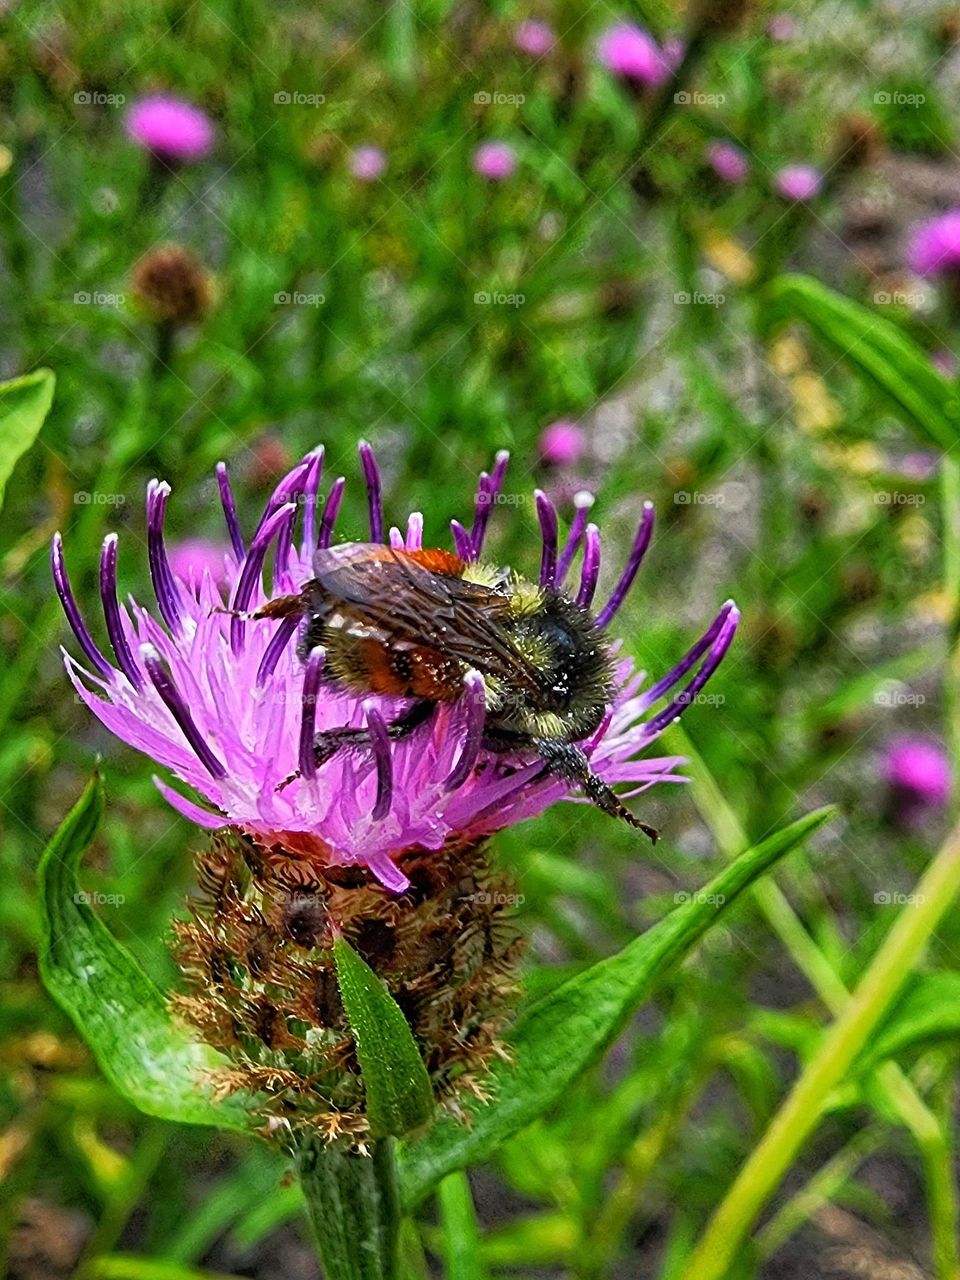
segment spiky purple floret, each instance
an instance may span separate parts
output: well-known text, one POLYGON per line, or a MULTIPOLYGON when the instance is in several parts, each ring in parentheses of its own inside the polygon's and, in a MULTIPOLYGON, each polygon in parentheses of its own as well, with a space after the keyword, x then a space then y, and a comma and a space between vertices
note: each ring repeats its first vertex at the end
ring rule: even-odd
MULTIPOLYGON (((117 538, 111 533, 103 544, 100 579, 105 628, 117 665, 112 665, 93 639, 74 600, 58 534, 52 544, 52 569, 57 592, 88 665, 65 653, 66 669, 81 698, 112 733, 168 768, 202 797, 203 806, 155 778, 163 797, 190 820, 210 829, 233 825, 259 840, 320 861, 365 865, 393 892, 407 887, 394 856, 410 847, 439 848, 449 839, 472 840, 539 813, 558 800, 574 798, 567 783, 544 773, 540 761, 491 755, 482 746, 486 704, 483 678, 468 672, 461 701, 438 706, 429 722, 401 741, 391 741, 388 726, 408 705, 403 700, 338 693, 323 682, 324 650, 315 648, 303 662, 293 644, 298 618, 253 621, 239 617, 311 578, 314 548, 330 546, 344 490, 342 477, 332 483, 316 523, 323 452, 311 452, 277 485, 249 545, 243 539, 225 466, 217 466, 218 486, 234 557, 226 555, 228 584, 223 594, 209 571, 178 579, 166 554, 163 523, 170 487, 153 480, 147 494, 148 554, 162 622, 134 602, 121 606, 116 588, 117 538), (366 729, 373 747, 365 752, 341 752, 317 767, 312 747, 316 732, 344 725, 366 729), (268 551, 277 545, 270 588, 263 583, 268 551), (299 506, 305 509, 300 548, 293 540, 299 506)), ((702 636, 670 672, 649 688, 628 659, 616 663, 616 694, 600 729, 583 746, 596 773, 610 784, 629 783, 634 795, 661 781, 681 781, 678 757, 642 758, 641 754, 698 694, 727 651, 740 615, 728 601, 702 636)), ((600 577, 600 535, 588 518, 593 496, 581 493, 561 552, 556 508, 540 491, 535 500, 542 536, 540 582, 562 585, 578 553, 582 555, 577 603, 589 609, 600 577)), ((491 511, 503 486, 508 455, 499 453, 492 473, 480 476, 471 528, 453 522, 454 543, 463 560, 476 560, 482 553, 491 511)), ((652 539, 654 509, 646 502, 626 568, 596 619, 606 627, 622 604, 652 539)), ((383 539, 381 477, 371 448, 363 443, 360 458, 367 488, 372 537, 383 539)), ((423 516, 413 512, 403 536, 396 527, 387 534, 392 543, 414 551, 422 545, 423 516)))

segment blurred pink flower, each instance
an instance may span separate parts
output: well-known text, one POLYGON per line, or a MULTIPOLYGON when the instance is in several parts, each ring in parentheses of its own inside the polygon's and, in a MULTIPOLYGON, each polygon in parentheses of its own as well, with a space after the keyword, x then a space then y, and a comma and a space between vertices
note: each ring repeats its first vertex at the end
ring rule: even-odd
POLYGON ((546 464, 560 466, 574 465, 582 458, 585 448, 585 435, 581 427, 569 420, 558 420, 547 426, 541 434, 539 441, 539 455, 546 464))
POLYGON ((686 52, 686 44, 681 38, 674 36, 666 39, 663 44, 661 53, 668 70, 673 73, 680 65, 686 52))
POLYGON ((601 36, 597 48, 599 62, 614 74, 647 87, 656 87, 666 79, 670 71, 670 65, 663 51, 652 36, 642 28, 630 22, 620 22, 606 29, 601 36))
POLYGON ((708 147, 706 153, 708 161, 716 174, 725 181, 734 184, 739 184, 746 180, 750 171, 750 164, 744 152, 737 146, 729 142, 713 142, 708 147))
POLYGON ((373 182, 380 178, 386 170, 387 158, 384 150, 372 145, 364 145, 357 148, 351 153, 349 167, 351 175, 358 180, 364 182, 373 182))
POLYGON ((903 825, 915 825, 930 813, 944 808, 949 799, 952 777, 950 760, 941 746, 930 738, 913 736, 896 739, 887 745, 882 762, 883 777, 889 788, 892 816, 903 825))
POLYGON ((939 348, 932 353, 930 359, 933 366, 941 375, 947 378, 956 378, 958 369, 957 359, 954 353, 945 348, 939 348))
POLYGON ((163 159, 183 162, 199 160, 205 157, 213 147, 215 134, 212 122, 205 112, 190 103, 172 96, 156 95, 137 100, 126 114, 125 131, 133 141, 163 159))
POLYGON ((228 544, 201 538, 190 538, 171 545, 168 553, 171 572, 190 587, 200 587, 207 572, 218 589, 227 585, 229 575, 226 557, 232 553, 228 544))
POLYGON ((822 176, 817 169, 808 165, 797 164, 785 166, 776 172, 774 183, 777 193, 785 199, 798 202, 811 200, 820 192, 822 185, 822 176))
POLYGON ((798 25, 793 15, 789 13, 780 13, 771 16, 767 23, 766 28, 767 35, 773 40, 786 43, 795 39, 798 33, 798 25))
POLYGON ((498 182, 510 178, 516 172, 517 160, 515 151, 506 143, 492 141, 480 144, 474 149, 471 159, 472 167, 477 174, 489 180, 498 182))
POLYGON ((514 43, 516 48, 534 58, 540 58, 549 53, 555 44, 556 36, 551 26, 544 21, 532 20, 527 20, 518 24, 514 33, 514 43))
POLYGON ((960 266, 960 209, 954 209, 924 222, 913 229, 907 255, 910 269, 920 275, 930 277, 955 272, 960 266))
POLYGON ((933 478, 938 472, 940 460, 939 455, 931 451, 918 450, 904 455, 900 460, 899 469, 902 474, 913 480, 920 481, 925 481, 933 478))

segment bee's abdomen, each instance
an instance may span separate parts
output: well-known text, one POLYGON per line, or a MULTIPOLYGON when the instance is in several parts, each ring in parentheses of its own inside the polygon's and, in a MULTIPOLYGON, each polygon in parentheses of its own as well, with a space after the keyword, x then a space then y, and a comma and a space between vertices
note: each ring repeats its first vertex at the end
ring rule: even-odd
POLYGON ((464 669, 458 661, 429 647, 403 644, 391 645, 376 637, 365 636, 359 637, 344 629, 328 627, 324 638, 327 654, 326 672, 333 681, 355 691, 394 696, 423 698, 433 701, 454 701, 462 694, 464 669))

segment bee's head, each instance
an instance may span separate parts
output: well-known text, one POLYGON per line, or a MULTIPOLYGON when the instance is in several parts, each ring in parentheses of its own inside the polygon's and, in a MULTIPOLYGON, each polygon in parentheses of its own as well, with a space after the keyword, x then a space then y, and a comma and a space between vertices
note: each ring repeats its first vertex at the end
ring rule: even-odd
POLYGON ((500 716, 505 723, 532 736, 577 741, 587 737, 600 724, 611 694, 612 673, 609 647, 590 614, 561 594, 517 582, 514 598, 512 641, 525 660, 539 675, 540 693, 536 700, 526 698, 514 706, 505 705, 500 716))

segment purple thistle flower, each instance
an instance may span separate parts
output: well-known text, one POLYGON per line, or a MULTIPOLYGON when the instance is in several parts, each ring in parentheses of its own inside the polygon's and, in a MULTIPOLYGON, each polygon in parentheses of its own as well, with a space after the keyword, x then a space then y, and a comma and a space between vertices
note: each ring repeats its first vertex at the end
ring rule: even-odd
POLYGON ((373 182, 380 178, 386 170, 387 158, 384 150, 372 145, 365 145, 357 148, 350 154, 349 169, 352 176, 362 182, 373 182))
POLYGON ((714 171, 723 181, 733 184, 740 184, 745 181, 750 172, 750 164, 744 152, 733 143, 717 141, 710 144, 706 153, 708 161, 714 171))
POLYGON ((822 176, 816 168, 807 165, 798 164, 785 166, 776 172, 774 183, 777 193, 785 199, 796 202, 808 201, 818 195, 822 186, 822 176))
POLYGON ((944 808, 948 802, 952 783, 952 771, 949 757, 934 740, 923 737, 901 737, 888 744, 882 762, 882 773, 889 789, 889 798, 892 815, 903 826, 916 826, 928 815, 944 808))
POLYGON ((552 27, 546 22, 538 20, 528 20, 518 23, 514 33, 514 44, 518 50, 534 58, 541 58, 550 52, 556 41, 556 37, 552 27))
POLYGON ((670 73, 670 62, 656 41, 646 30, 631 22, 620 22, 606 29, 601 36, 597 48, 597 55, 602 65, 613 74, 652 89, 663 83, 670 73))
POLYGON ((156 95, 141 99, 134 103, 126 115, 125 130, 132 140, 162 159, 174 162, 186 162, 199 160, 205 157, 213 147, 215 134, 211 120, 201 109, 179 98, 163 95, 156 95))
POLYGON ((960 210, 952 210, 922 223, 913 230, 907 256, 910 269, 919 275, 929 277, 955 273, 960 267, 960 210))
MULTIPOLYGON (((83 664, 64 652, 66 670, 80 697, 112 733, 170 770, 200 796, 201 804, 155 777, 160 792, 179 812, 206 829, 237 828, 261 842, 325 865, 364 865, 390 890, 402 891, 408 882, 394 861, 407 848, 439 849, 450 840, 474 840, 573 798, 571 784, 544 771, 541 760, 492 754, 483 747, 485 696, 483 677, 471 672, 459 702, 436 704, 430 719, 408 737, 390 742, 385 726, 404 710, 404 699, 347 693, 323 681, 324 653, 317 648, 303 661, 293 642, 299 618, 247 619, 246 615, 313 578, 314 552, 331 544, 344 482, 338 478, 319 503, 323 453, 310 453, 277 485, 251 538, 240 529, 226 467, 217 467, 221 500, 233 554, 226 557, 229 585, 222 593, 209 570, 185 579, 170 567, 163 530, 169 486, 152 481, 146 494, 149 563, 160 619, 134 601, 122 604, 117 599, 117 538, 106 538, 99 580, 106 630, 115 662, 110 662, 87 628, 72 594, 59 533, 52 545, 53 576, 60 600, 85 658, 83 664), (370 752, 339 752, 318 766, 312 748, 316 731, 345 726, 368 729, 370 752), (293 540, 298 509, 305 513, 299 544, 293 540), (264 570, 272 547, 271 586, 264 585, 264 570)), ((728 650, 740 615, 729 601, 675 668, 650 687, 626 657, 616 663, 616 690, 600 727, 581 745, 595 773, 608 784, 629 784, 633 796, 662 781, 680 781, 678 757, 646 757, 642 754, 696 696, 728 650)), ((596 592, 600 563, 600 531, 587 520, 591 501, 580 502, 570 530, 561 544, 555 508, 540 491, 536 503, 542 534, 540 582, 566 592, 587 610, 596 592), (579 582, 565 582, 580 551, 579 582)), ((503 484, 508 455, 500 453, 492 473, 480 475, 471 529, 453 522, 458 555, 470 561, 480 558, 492 508, 503 484)), ((379 472, 368 445, 360 446, 370 508, 371 539, 411 551, 421 549, 423 521, 419 512, 383 536, 379 472)), ((654 509, 646 502, 627 565, 595 620, 604 628, 617 613, 651 542, 654 509)))
POLYGON ((516 170, 517 164, 516 154, 512 147, 502 142, 490 141, 478 145, 472 153, 471 162, 473 169, 478 175, 491 181, 500 182, 512 177, 516 170))

